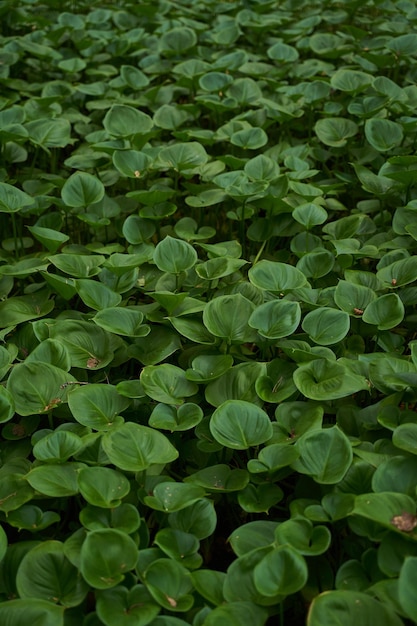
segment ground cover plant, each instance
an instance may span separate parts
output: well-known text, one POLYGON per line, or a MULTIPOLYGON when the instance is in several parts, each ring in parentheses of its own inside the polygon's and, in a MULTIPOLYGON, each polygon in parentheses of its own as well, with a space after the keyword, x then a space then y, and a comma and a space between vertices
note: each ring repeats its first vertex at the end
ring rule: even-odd
POLYGON ((417 440, 417 155, 417 10, 412 0, 303 0, 67 2, 0 1, 1 32, 0 43, 0 342, 0 623, 5 626, 203 626, 323 625, 398 626, 416 623, 417 527, 416 502, 417 440))

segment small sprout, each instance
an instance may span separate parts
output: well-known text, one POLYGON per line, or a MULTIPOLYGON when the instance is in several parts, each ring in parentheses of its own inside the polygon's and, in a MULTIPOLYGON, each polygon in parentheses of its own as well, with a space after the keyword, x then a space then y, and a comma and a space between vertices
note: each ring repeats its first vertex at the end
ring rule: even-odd
POLYGON ((355 307, 353 310, 354 314, 359 315, 361 315, 365 312, 362 309, 358 308, 355 307))
POLYGON ((137 171, 134 171, 134 175, 136 178, 140 178, 141 174, 139 170, 135 170, 137 171))
POLYGON ((90 368, 95 368, 100 362, 97 358, 92 356, 87 361, 87 367, 90 368))
POLYGON ((417 525, 417 516, 411 513, 403 511, 401 515, 395 516, 390 520, 392 525, 396 527, 399 530, 405 532, 412 532, 417 525))
POLYGON ((166 596, 167 600, 171 607, 175 608, 177 605, 177 604, 176 600, 168 596, 166 596))
POLYGON ((397 279, 393 278, 391 282, 392 286, 396 286, 397 284, 397 279))

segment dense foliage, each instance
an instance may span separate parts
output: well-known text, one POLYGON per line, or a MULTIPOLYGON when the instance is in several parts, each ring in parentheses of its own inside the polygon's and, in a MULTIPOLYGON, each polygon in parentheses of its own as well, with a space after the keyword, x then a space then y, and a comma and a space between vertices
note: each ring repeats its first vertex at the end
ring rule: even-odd
POLYGON ((394 626, 417 623, 417 528, 416 503, 417 447, 417 155, 417 11, 414 0, 151 0, 115 2, 0 1, 0 233, 0 423, 0 623, 4 626, 201 626, 323 625, 394 626))

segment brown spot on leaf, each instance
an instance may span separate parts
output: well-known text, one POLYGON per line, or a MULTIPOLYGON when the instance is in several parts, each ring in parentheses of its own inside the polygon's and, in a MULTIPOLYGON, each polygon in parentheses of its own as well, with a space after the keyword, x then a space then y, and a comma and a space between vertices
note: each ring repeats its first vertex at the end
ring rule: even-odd
POLYGON ((391 524, 401 531, 406 532, 412 532, 417 525, 417 516, 411 513, 404 511, 400 515, 394 516, 391 520, 391 524))
POLYGON ((95 357, 90 357, 87 361, 87 367, 90 368, 95 368, 101 362, 95 357))

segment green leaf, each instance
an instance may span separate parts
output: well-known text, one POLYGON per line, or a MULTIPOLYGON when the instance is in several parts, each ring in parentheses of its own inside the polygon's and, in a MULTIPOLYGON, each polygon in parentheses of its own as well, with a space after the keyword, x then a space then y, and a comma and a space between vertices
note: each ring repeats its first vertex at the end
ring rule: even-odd
POLYGON ((86 582, 95 589, 106 589, 114 587, 123 581, 126 573, 135 567, 138 555, 138 549, 136 543, 127 534, 115 529, 103 529, 89 532, 86 537, 81 547, 80 571, 86 582))
POLYGON ((1 478, 0 491, 0 510, 7 514, 7 513, 18 509, 33 498, 34 492, 32 488, 21 474, 9 473, 4 473, 1 478))
MULTIPOLYGON (((413 497, 415 494, 415 484, 414 477, 417 470, 417 459, 414 457, 404 458, 406 457, 391 457, 390 459, 381 463, 376 469, 372 478, 372 489, 376 492, 394 492, 403 493, 413 497)), ((413 438, 406 436, 412 433, 404 432, 404 440, 406 443, 408 451, 412 452, 410 444, 413 438)), ((394 445, 401 448, 401 441, 393 441, 394 445)), ((414 424, 404 424, 398 428, 405 426, 417 426, 414 424)), ((416 436, 416 430, 414 427, 414 439, 416 436)))
POLYGON ((408 514, 415 515, 416 506, 413 498, 405 494, 390 492, 382 492, 378 493, 364 493, 356 496, 354 508, 352 512, 354 514, 376 522, 393 531, 402 532, 402 527, 403 515, 407 519, 408 514))
POLYGON ((186 370, 185 374, 187 379, 197 383, 207 383, 221 376, 231 368, 233 364, 233 357, 230 355, 201 355, 194 358, 191 363, 191 367, 186 370))
POLYGON ((49 540, 33 548, 24 557, 17 572, 16 583, 20 598, 36 598, 55 602, 67 607, 76 606, 82 602, 88 592, 88 587, 77 570, 64 555, 64 545, 58 541, 49 540))
POLYGON ((197 142, 190 142, 186 143, 178 143, 162 148, 158 156, 158 160, 163 168, 167 168, 182 172, 191 171, 200 166, 205 164, 208 160, 208 155, 203 147, 204 146, 197 142))
POLYGON ((294 518, 296 519, 287 520, 278 526, 275 532, 276 539, 279 545, 290 545, 301 554, 307 556, 316 556, 325 553, 329 548, 331 541, 331 534, 329 530, 326 526, 313 526, 312 522, 304 518, 294 518))
POLYGON ((372 118, 365 121, 365 134, 366 138, 373 148, 374 148, 379 152, 386 152, 401 144, 403 137, 403 130, 401 125, 390 120, 378 118, 372 118))
POLYGON ((338 307, 351 315, 357 316, 361 316, 366 308, 376 297, 376 293, 370 288, 366 286, 349 282, 346 280, 339 280, 334 295, 334 300, 338 307))
POLYGON ((155 539, 155 543, 166 555, 182 564, 189 569, 195 569, 201 566, 202 562, 202 558, 198 553, 200 542, 194 535, 170 528, 164 528, 157 532, 155 539))
POLYGON ((161 326, 152 325, 150 331, 146 337, 136 339, 133 344, 129 347, 128 354, 134 358, 138 359, 143 365, 156 365, 178 350, 181 346, 180 336, 174 330, 161 326))
POLYGON ((65 346, 58 341, 49 338, 44 340, 32 350, 25 360, 26 363, 36 363, 41 362, 48 363, 68 372, 71 367, 71 363, 69 354, 65 346))
POLYGON ((301 473, 309 475, 317 482, 321 484, 335 484, 341 481, 350 467, 353 457, 352 448, 348 438, 344 434, 336 425, 327 429, 308 431, 298 440, 296 445, 300 454, 299 458, 292 463, 292 468, 301 473))
POLYGON ((203 312, 203 322, 209 332, 216 336, 227 340, 228 344, 235 343, 244 343, 256 340, 256 334, 248 325, 248 321, 256 306, 250 301, 240 294, 234 294, 232 295, 220 296, 208 302, 203 312))
POLYGON ((119 506, 122 499, 130 492, 130 484, 127 478, 121 473, 108 467, 87 467, 80 470, 78 477, 78 485, 81 494, 88 503, 97 507, 108 508, 113 508, 119 506))
POLYGON ((197 44, 197 35, 191 28, 178 26, 166 31, 161 38, 159 42, 159 48, 163 53, 176 55, 182 53, 184 53, 197 44))
POLYGON ((248 402, 241 400, 227 400, 216 409, 211 417, 210 426, 210 430, 215 439, 221 444, 229 448, 240 450, 248 449, 249 447, 258 445, 270 439, 272 435, 272 426, 268 415, 260 408, 248 402))
POLYGON ((62 148, 74 142, 73 141, 70 136, 71 132, 71 126, 69 121, 63 117, 57 118, 40 118, 26 123, 25 127, 29 134, 30 141, 44 149, 48 152, 47 148, 62 148))
POLYGON ((113 162, 116 168, 120 173, 129 178, 134 178, 138 179, 143 177, 147 172, 153 160, 146 153, 135 150, 118 150, 120 151, 115 151, 112 157, 113 162))
POLYGON ((417 619, 417 603, 414 590, 413 581, 417 571, 417 556, 407 556, 405 560, 400 572, 398 583, 398 590, 399 600, 402 608, 410 619, 414 621, 417 619))
POLYGON ((58 250, 59 247, 69 240, 69 236, 56 230, 48 228, 37 226, 28 226, 28 229, 31 233, 43 246, 47 248, 49 252, 54 253, 58 250))
POLYGON ((118 417, 129 405, 129 400, 118 393, 116 387, 112 385, 94 384, 94 383, 73 388, 68 395, 68 405, 74 417, 80 424, 99 431, 107 430, 120 422, 118 417))
POLYGON ((310 608, 307 620, 307 626, 323 626, 323 624, 337 624, 341 626, 350 626, 355 623, 365 626, 372 626, 377 623, 381 626, 402 626, 403 623, 399 616, 388 606, 384 604, 367 594, 356 591, 344 590, 342 591, 328 591, 316 596, 310 608))
POLYGON ((197 404, 191 403, 186 403, 178 406, 159 403, 153 410, 149 420, 149 426, 159 429, 168 430, 172 432, 188 430, 199 424, 203 417, 203 411, 197 404))
POLYGON ((60 514, 50 511, 45 512, 37 506, 28 504, 24 504, 18 509, 7 513, 7 523, 19 530, 27 530, 34 533, 38 532, 60 521, 60 514))
POLYGON ((78 279, 76 282, 76 288, 79 296, 88 307, 98 311, 111 307, 115 307, 122 301, 122 296, 113 291, 105 285, 95 280, 83 279, 78 279))
POLYGON ((215 407, 217 407, 227 400, 243 400, 258 405, 262 405, 262 403, 257 395, 256 386, 260 377, 266 375, 266 367, 264 363, 249 361, 237 365, 228 370, 226 373, 207 385, 205 392, 206 400, 215 407))
POLYGON ((54 463, 65 462, 72 456, 76 455, 84 446, 82 439, 75 432, 60 430, 49 433, 36 442, 33 448, 33 454, 35 458, 41 461, 54 463))
POLYGON ((261 607, 252 602, 246 601, 237 601, 233 602, 229 602, 217 607, 209 613, 205 620, 205 626, 217 626, 220 624, 236 626, 242 624, 246 621, 253 626, 263 626, 267 618, 267 612, 261 607))
POLYGON ((395 446, 408 452, 412 454, 417 454, 417 424, 411 423, 405 423, 399 425, 395 430, 393 434, 393 442, 395 446))
POLYGON ((346 336, 349 331, 350 325, 350 320, 349 316, 346 312, 328 307, 321 307, 308 313, 304 318, 302 325, 303 329, 316 344, 323 345, 332 345, 339 342, 346 336))
POLYGON ((248 469, 252 474, 268 472, 272 473, 284 467, 288 467, 299 457, 300 453, 297 447, 288 445, 284 443, 278 443, 274 444, 268 445, 259 452, 258 459, 253 459, 249 460, 247 465, 248 469))
POLYGON ((267 49, 267 54, 270 59, 283 63, 294 62, 298 60, 299 54, 296 48, 287 44, 279 42, 267 49))
POLYGON ((328 214, 326 210, 321 206, 312 202, 307 202, 309 203, 304 203, 298 206, 292 211, 292 215, 295 220, 301 224, 309 231, 313 226, 319 225, 325 222, 328 218, 328 214))
POLYGON ((314 400, 331 400, 348 396, 362 390, 368 390, 369 386, 364 376, 352 373, 343 365, 325 358, 319 358, 300 366, 294 373, 294 383, 303 395, 314 400))
POLYGON ((131 306, 119 307, 113 306, 101 309, 92 319, 99 326, 105 330, 112 333, 124 336, 133 337, 144 337, 148 335, 150 331, 150 325, 142 324, 143 318, 143 314, 139 307, 131 306))
POLYGON ((72 496, 79 492, 77 479, 79 470, 81 466, 79 463, 69 463, 55 464, 49 463, 45 465, 40 465, 32 468, 25 478, 31 487, 40 493, 47 496, 62 498, 72 496))
POLYGON ((308 570, 306 562, 297 550, 293 549, 290 545, 283 545, 276 548, 264 556, 254 569, 254 584, 258 591, 263 595, 268 597, 285 596, 295 593, 303 588, 307 581, 308 575, 308 570))
POLYGON ((103 121, 103 125, 106 131, 111 135, 115 137, 133 137, 137 135, 146 135, 153 128, 153 122, 151 117, 136 108, 127 105, 119 104, 114 104, 106 114, 103 121))
POLYGON ((359 129, 356 123, 349 119, 334 117, 317 120, 314 129, 320 141, 326 145, 339 148, 345 146, 350 138, 357 134, 359 129))
POLYGON ((3 561, 7 551, 7 542, 8 544, 7 536, 2 526, 0 526, 0 561, 3 561))
POLYGON ((87 255, 69 254, 61 253, 61 254, 50 256, 49 259, 53 265, 63 272, 77 278, 87 278, 96 275, 100 272, 100 266, 104 263, 105 257, 100 255, 87 255))
POLYGON ((405 311, 403 303, 397 294, 392 293, 381 296, 369 303, 364 312, 362 318, 365 323, 376 325, 379 330, 388 330, 400 324, 403 320, 405 311))
POLYGON ((9 298, 0 302, 0 328, 4 329, 10 327, 14 328, 18 324, 43 317, 49 314, 54 307, 53 299, 47 300, 45 292, 39 293, 40 292, 29 295, 17 296, 9 298))
POLYGON ((191 573, 191 578, 194 586, 200 595, 216 606, 222 605, 224 601, 222 589, 225 576, 224 572, 212 570, 200 569, 191 573))
POLYGON ((203 498, 190 506, 177 512, 169 514, 168 521, 170 527, 184 531, 194 535, 199 539, 204 539, 212 535, 216 527, 217 521, 216 512, 213 503, 205 498, 203 498))
POLYGON ((240 526, 233 531, 229 538, 230 543, 236 555, 241 556, 257 548, 269 546, 273 545, 275 541, 275 531, 279 523, 274 521, 257 520, 255 521, 249 522, 240 526))
POLYGON ((4 387, 0 385, 0 423, 5 423, 12 419, 16 411, 14 399, 12 394, 4 387))
POLYGON ((192 589, 192 584, 190 574, 186 568, 172 559, 166 559, 162 558, 154 561, 149 565, 145 572, 145 583, 149 591, 153 597, 161 606, 167 610, 175 612, 181 612, 188 611, 192 606, 194 602, 194 598, 190 593, 192 589))
POLYGON ((154 429, 131 422, 128 422, 111 430, 104 434, 102 441, 103 448, 112 463, 120 469, 127 471, 139 472, 144 470, 153 464, 165 464, 175 460, 178 456, 178 452, 165 436, 154 429))
POLYGON ((5 626, 27 626, 28 620, 33 624, 38 624, 44 626, 64 626, 64 606, 59 606, 51 602, 45 600, 33 598, 25 598, 6 601, 0 604, 0 617, 1 623, 5 626))
POLYGON ((92 175, 84 172, 76 172, 67 179, 62 189, 61 194, 62 199, 67 206, 72 207, 85 207, 98 202, 103 198, 105 192, 103 183, 99 179, 92 175))
POLYGON ((267 144, 268 140, 268 136, 265 131, 261 128, 250 128, 248 129, 241 130, 233 133, 230 139, 230 141, 232 144, 247 150, 248 149, 255 150, 260 148, 267 144))
POLYGON ((142 370, 140 378, 144 391, 153 399, 163 403, 176 405, 184 403, 184 398, 194 395, 198 389, 196 384, 186 379, 184 371, 178 367, 170 364, 154 365, 147 366, 142 370))
POLYGON ((300 288, 306 285, 307 281, 301 271, 290 265, 284 263, 265 260, 261 260, 249 270, 249 279, 252 284, 261 289, 276 292, 283 292, 300 288))
POLYGON ((60 341, 66 346, 70 355, 72 366, 90 370, 100 369, 106 366, 112 361, 114 354, 112 347, 111 335, 102 329, 88 321, 78 320, 59 320, 49 328, 51 337, 60 341))
POLYGON ((355 94, 366 89, 373 81, 373 76, 370 74, 356 70, 344 69, 338 69, 331 77, 330 83, 333 89, 355 94))
POLYGON ((296 331, 301 319, 301 309, 299 303, 285 300, 274 300, 265 303, 256 308, 248 320, 248 325, 258 331, 260 335, 268 339, 276 339, 289 336, 296 331))
POLYGON ((7 384, 7 389, 15 400, 15 406, 16 412, 20 415, 31 415, 41 413, 46 413, 59 404, 66 401, 67 390, 62 386, 69 382, 76 382, 74 377, 63 370, 48 363, 34 362, 29 362, 18 363, 11 371, 7 384))
POLYGON ((399 287, 413 282, 416 280, 417 270, 417 257, 413 256, 408 258, 396 260, 388 265, 378 269, 376 276, 384 285, 384 287, 399 287))
POLYGON ((197 260, 197 254, 193 247, 185 241, 167 236, 156 246, 154 254, 154 261, 160 271, 176 274, 187 270, 193 267, 197 260))
POLYGON ((141 585, 136 585, 129 589, 119 586, 106 590, 97 593, 96 611, 98 616, 105 626, 146 626, 151 623, 161 610, 160 606, 155 602, 145 586, 141 585))
POLYGON ((236 272, 247 263, 246 260, 223 257, 225 258, 215 258, 196 265, 195 270, 199 277, 205 280, 214 280, 228 276, 236 272))
POLYGON ((256 486, 250 483, 241 491, 238 494, 238 503, 243 510, 249 513, 268 513, 270 509, 278 504, 284 498, 284 491, 277 485, 266 482, 256 486))
POLYGON ((208 490, 216 492, 228 492, 239 491, 247 486, 249 479, 249 475, 246 470, 238 469, 231 469, 228 465, 222 464, 207 467, 186 477, 185 481, 196 484, 208 490))
POLYGON ((103 508, 87 505, 82 509, 79 516, 81 524, 88 530, 96 530, 110 528, 114 528, 127 534, 131 534, 138 530, 141 523, 140 517, 137 508, 133 504, 123 503, 115 508, 103 508))
POLYGON ((205 490, 197 485, 172 482, 160 482, 155 486, 152 496, 145 496, 144 501, 146 505, 154 509, 168 513, 181 510, 193 504, 202 498, 205 494, 205 490))

